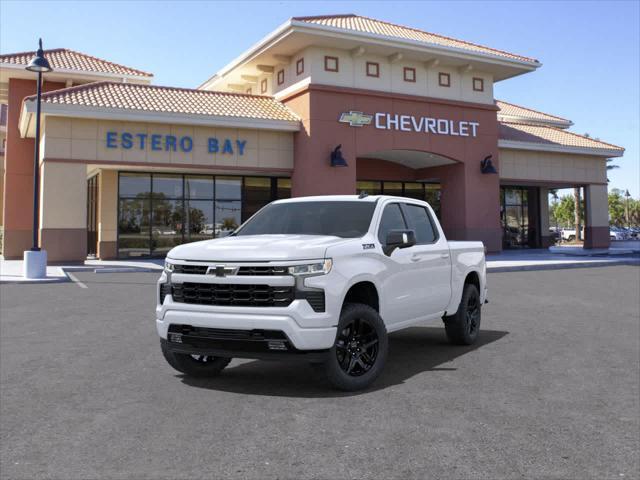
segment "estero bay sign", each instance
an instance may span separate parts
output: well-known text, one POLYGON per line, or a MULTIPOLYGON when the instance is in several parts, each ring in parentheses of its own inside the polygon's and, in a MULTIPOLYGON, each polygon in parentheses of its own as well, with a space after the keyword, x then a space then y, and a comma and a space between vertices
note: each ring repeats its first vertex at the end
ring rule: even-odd
POLYGON ((424 116, 418 117, 412 115, 392 114, 384 112, 378 112, 372 115, 357 111, 342 112, 338 121, 342 123, 347 123, 353 127, 360 127, 374 123, 375 128, 385 130, 392 130, 442 135, 469 137, 476 137, 478 132, 479 122, 467 121, 456 121, 448 119, 433 118, 424 116))
MULTIPOLYGON (((106 134, 106 147, 110 148, 135 149, 144 150, 148 148, 154 151, 165 151, 182 152, 187 153, 192 151, 194 143, 192 137, 187 135, 183 136, 160 134, 137 133, 108 131, 106 134)), ((215 137, 209 137, 207 140, 207 147, 208 153, 233 154, 243 155, 247 141, 243 140, 219 139, 215 137)))

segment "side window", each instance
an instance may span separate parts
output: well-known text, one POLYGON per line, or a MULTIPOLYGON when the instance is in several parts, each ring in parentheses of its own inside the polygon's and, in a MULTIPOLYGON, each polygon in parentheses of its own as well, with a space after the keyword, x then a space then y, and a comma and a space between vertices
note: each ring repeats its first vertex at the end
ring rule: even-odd
POLYGON ((407 228, 399 204, 394 203, 386 206, 383 212, 378 231, 378 238, 381 244, 385 245, 387 235, 390 230, 403 230, 407 228))
POLYGON ((437 239, 437 235, 427 209, 421 206, 409 204, 403 204, 409 227, 415 231, 417 244, 428 244, 432 243, 437 239))

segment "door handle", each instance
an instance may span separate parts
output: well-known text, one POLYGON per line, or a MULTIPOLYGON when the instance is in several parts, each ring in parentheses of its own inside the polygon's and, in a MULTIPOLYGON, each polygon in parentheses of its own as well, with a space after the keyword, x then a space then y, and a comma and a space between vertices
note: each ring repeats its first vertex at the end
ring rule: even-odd
POLYGON ((440 258, 445 259, 449 258, 449 253, 448 253, 445 252, 440 254, 440 258))

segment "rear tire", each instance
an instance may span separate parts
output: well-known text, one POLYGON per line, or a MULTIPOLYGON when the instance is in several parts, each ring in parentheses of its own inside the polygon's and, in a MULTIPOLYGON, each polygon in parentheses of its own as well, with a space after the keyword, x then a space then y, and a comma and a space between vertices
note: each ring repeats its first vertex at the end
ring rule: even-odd
POLYGON ((231 358, 223 357, 218 357, 203 355, 196 355, 184 354, 172 352, 169 348, 166 340, 161 339, 161 350, 166 361, 176 370, 186 375, 194 377, 214 377, 220 374, 223 369, 230 363, 231 358))
POLYGON ((450 343, 457 345, 472 345, 477 339, 480 328, 481 318, 481 309, 480 296, 477 287, 472 284, 465 284, 460 304, 457 311, 454 315, 445 317, 444 319, 446 334, 450 343))
POLYGON ((329 381, 335 388, 346 391, 353 391, 363 389, 370 385, 380 374, 385 364, 388 352, 388 338, 384 323, 377 311, 368 305, 356 303, 347 303, 343 307, 337 329, 336 340, 333 347, 329 351, 328 358, 324 365, 325 372, 329 381))

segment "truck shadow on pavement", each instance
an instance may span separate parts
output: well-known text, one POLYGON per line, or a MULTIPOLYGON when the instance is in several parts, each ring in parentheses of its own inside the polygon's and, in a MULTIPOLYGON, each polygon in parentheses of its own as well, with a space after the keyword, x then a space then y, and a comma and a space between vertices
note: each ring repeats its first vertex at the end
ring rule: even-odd
POLYGON ((310 398, 324 398, 360 395, 403 383, 414 376, 425 372, 452 371, 458 370, 454 365, 445 365, 461 356, 499 340, 509 333, 505 331, 481 330, 477 343, 471 346, 457 346, 449 344, 445 335, 444 328, 426 327, 415 327, 389 335, 389 355, 383 372, 373 385, 366 390, 354 392, 343 392, 332 389, 324 377, 321 370, 301 361, 290 362, 246 360, 239 364, 237 360, 232 362, 218 378, 202 379, 178 375, 186 385, 213 390, 253 395, 310 398))

